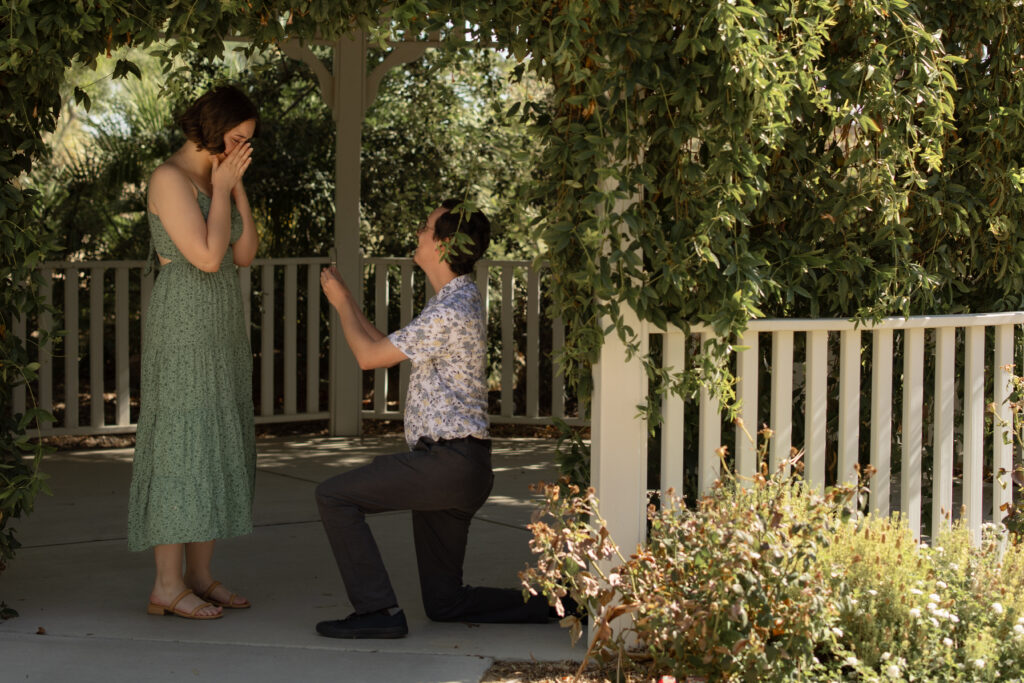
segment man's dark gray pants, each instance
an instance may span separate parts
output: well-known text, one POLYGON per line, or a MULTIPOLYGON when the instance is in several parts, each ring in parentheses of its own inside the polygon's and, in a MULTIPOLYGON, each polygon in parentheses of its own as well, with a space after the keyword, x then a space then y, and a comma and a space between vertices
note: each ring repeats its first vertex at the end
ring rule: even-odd
POLYGON ((378 456, 367 465, 327 479, 315 489, 320 515, 350 600, 357 613, 367 613, 399 604, 364 515, 405 509, 412 510, 413 530, 422 597, 427 617, 437 621, 466 621, 489 623, 545 622, 549 611, 546 599, 537 595, 524 602, 522 590, 464 586, 462 572, 471 518, 487 499, 493 484, 490 441, 472 438, 436 441, 422 437, 409 452, 378 456))

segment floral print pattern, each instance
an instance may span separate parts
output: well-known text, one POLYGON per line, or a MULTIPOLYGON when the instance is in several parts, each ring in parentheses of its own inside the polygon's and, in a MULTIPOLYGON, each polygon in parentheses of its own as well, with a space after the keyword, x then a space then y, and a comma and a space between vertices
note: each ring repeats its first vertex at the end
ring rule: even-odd
POLYGON ((411 448, 421 436, 437 439, 454 439, 467 437, 488 438, 486 369, 486 330, 482 299, 475 284, 469 275, 460 275, 444 286, 426 305, 420 315, 403 328, 389 335, 389 340, 413 362, 404 414, 405 437, 411 448))

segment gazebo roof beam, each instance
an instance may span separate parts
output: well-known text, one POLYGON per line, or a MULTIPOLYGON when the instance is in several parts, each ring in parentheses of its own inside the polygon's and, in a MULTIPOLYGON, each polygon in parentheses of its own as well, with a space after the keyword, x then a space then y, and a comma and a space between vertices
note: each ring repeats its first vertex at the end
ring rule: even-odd
POLYGON ((441 45, 438 32, 434 32, 430 41, 412 41, 396 43, 392 51, 375 67, 366 80, 366 89, 364 103, 364 111, 370 107, 375 100, 378 92, 380 83, 384 76, 391 68, 400 64, 409 63, 423 56, 428 48, 441 45))
MULTIPOLYGON (((386 41, 387 47, 396 48, 411 45, 420 45, 430 48, 435 48, 443 46, 447 42, 438 38, 433 38, 429 40, 411 40, 386 41)), ((336 40, 334 41, 322 38, 302 38, 301 42, 308 46, 322 46, 331 47, 336 44, 336 40)), ((224 42, 239 43, 251 43, 252 39, 246 36, 233 36, 224 38, 224 42)), ((297 38, 290 37, 280 42, 301 40, 297 38)), ((486 47, 487 45, 480 44, 486 47)))

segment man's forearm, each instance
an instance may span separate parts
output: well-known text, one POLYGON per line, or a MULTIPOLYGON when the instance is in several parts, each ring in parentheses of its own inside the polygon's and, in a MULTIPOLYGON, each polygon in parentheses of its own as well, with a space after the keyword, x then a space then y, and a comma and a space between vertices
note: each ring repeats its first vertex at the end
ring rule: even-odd
POLYGON ((321 272, 321 286, 328 300, 338 313, 344 336, 360 367, 365 370, 392 366, 410 358, 393 345, 389 338, 374 327, 359 308, 356 301, 335 268, 325 269, 321 272))
POLYGON ((384 337, 388 336, 382 332, 366 318, 362 311, 357 308, 359 324, 360 324, 364 332, 374 341, 378 341, 384 337))

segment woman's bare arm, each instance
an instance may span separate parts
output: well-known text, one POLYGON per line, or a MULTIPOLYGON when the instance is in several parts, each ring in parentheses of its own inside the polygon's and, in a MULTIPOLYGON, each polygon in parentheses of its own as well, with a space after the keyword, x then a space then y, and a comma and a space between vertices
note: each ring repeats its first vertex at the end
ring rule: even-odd
POLYGON ((232 197, 243 222, 243 234, 232 246, 234 263, 241 267, 249 266, 256 255, 259 243, 259 238, 252 215, 251 208, 242 182, 240 179, 231 192, 232 197))
POLYGON ((161 165, 150 178, 149 201, 151 209, 160 219, 167 233, 186 259, 196 267, 206 272, 217 272, 230 242, 231 189, 240 179, 250 160, 250 151, 247 145, 240 145, 221 163, 215 161, 212 175, 213 187, 209 212, 205 221, 196 201, 190 181, 184 171, 169 164, 161 165))

